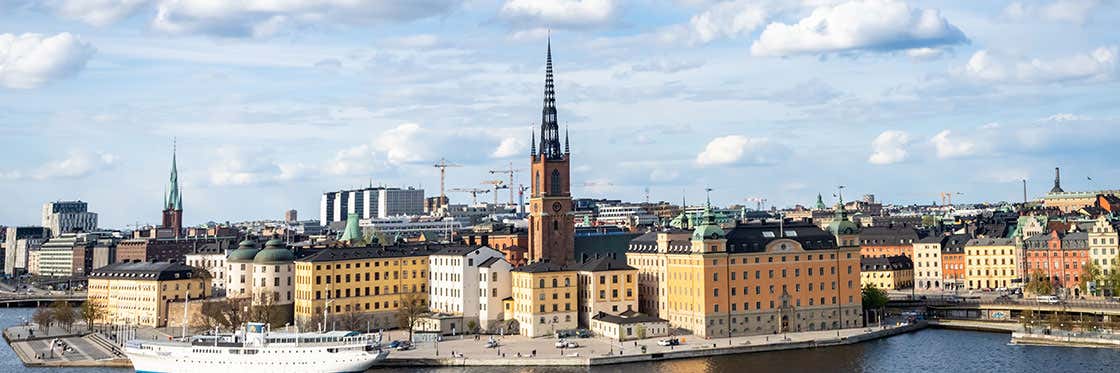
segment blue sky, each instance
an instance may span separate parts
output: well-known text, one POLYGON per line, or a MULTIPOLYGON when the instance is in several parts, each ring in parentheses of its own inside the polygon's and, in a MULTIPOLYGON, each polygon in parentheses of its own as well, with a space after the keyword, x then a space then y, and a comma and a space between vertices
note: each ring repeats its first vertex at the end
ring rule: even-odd
POLYGON ((1062 166, 1066 189, 1115 188, 1120 180, 1114 135, 1120 127, 1118 75, 1120 9, 1116 1, 924 1, 486 0, 363 1, 359 0, 217 1, 209 0, 0 0, 0 194, 0 224, 34 224, 42 202, 59 199, 86 199, 108 228, 157 222, 169 166, 172 139, 177 138, 187 224, 281 217, 285 209, 297 208, 304 217, 316 217, 320 192, 369 184, 421 186, 438 195, 438 171, 430 165, 442 156, 465 166, 449 170, 448 187, 481 187, 490 169, 527 166, 528 138, 540 119, 545 38, 551 28, 560 123, 571 131, 576 196, 638 200, 647 186, 654 200, 700 199, 706 186, 718 204, 744 203, 747 197, 761 197, 776 205, 807 204, 841 184, 852 194, 875 193, 879 199, 895 203, 930 202, 941 192, 960 192, 957 201, 1019 200, 1024 177, 1033 196, 1050 188, 1053 167, 1062 166))

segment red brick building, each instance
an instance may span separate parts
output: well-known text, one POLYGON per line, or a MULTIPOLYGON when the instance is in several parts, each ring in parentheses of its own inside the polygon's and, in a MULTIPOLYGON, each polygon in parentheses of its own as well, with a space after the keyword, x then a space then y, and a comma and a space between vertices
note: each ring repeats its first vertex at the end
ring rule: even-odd
POLYGON ((546 260, 562 265, 574 259, 574 225, 570 184, 570 153, 567 140, 561 149, 556 108, 550 45, 546 62, 546 77, 539 146, 539 154, 535 138, 531 150, 531 192, 529 218, 529 234, 528 259, 531 263, 546 260))
POLYGON ((1042 275, 1050 280, 1056 289, 1066 288, 1073 295, 1080 295, 1080 291, 1077 287, 1085 266, 1090 259, 1089 255, 1088 234, 1084 232, 1063 233, 1056 230, 1030 237, 1025 241, 1026 257, 1026 272, 1030 277, 1037 273, 1042 275))

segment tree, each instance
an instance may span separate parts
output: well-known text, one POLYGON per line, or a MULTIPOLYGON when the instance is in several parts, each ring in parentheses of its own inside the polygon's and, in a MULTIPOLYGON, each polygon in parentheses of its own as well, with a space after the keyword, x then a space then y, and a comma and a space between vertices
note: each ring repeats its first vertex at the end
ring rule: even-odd
POLYGON ((873 309, 878 310, 884 307, 889 300, 887 293, 871 284, 867 284, 862 288, 861 295, 862 306, 866 316, 866 312, 873 309))
POLYGON ((1103 279, 1103 274, 1099 265, 1089 260, 1082 268, 1082 271, 1079 277, 1079 281, 1078 285, 1084 293, 1088 293, 1094 295, 1100 295, 1100 285, 1103 279), (1089 289, 1089 282, 1093 282, 1097 285, 1095 289, 1089 289))
POLYGON ((50 326, 54 321, 54 315, 51 309, 44 307, 37 308, 32 317, 32 319, 37 325, 40 331, 49 330, 50 326))
POLYGON ((105 312, 104 307, 100 304, 88 300, 83 303, 79 309, 79 313, 82 319, 86 324, 87 330, 91 330, 95 323, 102 320, 105 316, 105 312))
POLYGON ((51 304, 51 312, 55 321, 56 321, 70 333, 73 324, 76 320, 76 313, 73 307, 66 301, 56 301, 51 304))
POLYGON ((1036 270, 1030 274, 1027 284, 1024 289, 1028 292, 1037 295, 1051 295, 1053 292, 1053 285, 1041 270, 1036 270))
POLYGON ((478 325, 476 321, 472 320, 471 320, 467 322, 467 328, 466 332, 473 333, 478 333, 478 325))
POLYGON ((225 298, 225 299, 213 301, 203 301, 198 315, 196 315, 198 323, 203 325, 208 329, 216 328, 231 330, 239 328, 244 324, 247 314, 249 310, 249 298, 225 298))
POLYGON ((413 340, 413 329, 417 320, 430 312, 424 299, 417 293, 407 293, 402 298, 397 313, 398 326, 409 331, 409 340, 413 340))
POLYGON ((272 325, 280 320, 273 320, 277 318, 275 303, 280 294, 273 292, 262 292, 255 293, 250 310, 250 321, 267 323, 272 325))

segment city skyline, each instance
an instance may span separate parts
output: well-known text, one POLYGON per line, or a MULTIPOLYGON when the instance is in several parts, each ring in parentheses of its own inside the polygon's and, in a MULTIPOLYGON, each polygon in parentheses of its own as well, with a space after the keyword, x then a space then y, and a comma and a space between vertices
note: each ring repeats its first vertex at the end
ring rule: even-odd
MULTIPOLYGON (((134 7, 58 6, 19 1, 0 3, 0 46, 14 46, 0 68, 0 192, 21 197, 0 207, 0 222, 10 225, 36 224, 37 207, 48 201, 78 199, 89 202, 107 228, 158 222, 158 204, 171 162, 171 138, 177 138, 185 224, 281 217, 290 207, 312 216, 322 193, 367 184, 425 187, 428 196, 438 195, 439 172, 430 165, 442 157, 465 166, 448 171, 448 187, 481 187, 491 168, 524 167, 541 97, 546 26, 551 26, 560 126, 569 129, 579 161, 572 171, 572 197, 640 199, 649 186, 652 200, 699 201, 709 186, 716 204, 748 204, 745 197, 763 197, 776 206, 806 205, 843 183, 851 200, 866 192, 893 203, 928 203, 945 191, 965 193, 958 202, 1020 200, 1024 177, 1034 198, 1051 189, 1053 167, 1061 166, 1066 191, 1109 189, 1120 181, 1120 172, 1104 156, 1111 146, 1102 134, 1120 128, 1115 104, 1117 39, 1106 32, 1115 4, 1066 1, 984 7, 938 2, 855 1, 796 6, 772 3, 682 1, 645 3, 605 1, 556 2, 556 7, 513 0, 504 2, 432 2, 442 7, 373 5, 360 9, 323 5, 257 12, 232 6, 207 12, 162 1, 140 2, 134 7), (807 26, 819 22, 853 25, 820 32, 807 26), (356 21, 350 11, 379 21, 356 21)), ((452 203, 469 202, 469 196, 452 194, 452 203)))

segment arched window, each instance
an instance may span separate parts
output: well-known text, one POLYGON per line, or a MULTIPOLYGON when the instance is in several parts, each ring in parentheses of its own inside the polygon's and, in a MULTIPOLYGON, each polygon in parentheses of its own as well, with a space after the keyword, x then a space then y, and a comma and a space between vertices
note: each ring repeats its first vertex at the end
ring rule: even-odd
POLYGON ((561 186, 560 174, 557 168, 552 171, 550 183, 550 187, 549 194, 557 195, 561 193, 561 186))
POLYGON ((538 193, 541 193, 542 191, 543 182, 542 182, 540 173, 541 172, 537 171, 534 178, 535 182, 537 188, 536 189, 538 193))
POLYGON ((557 220, 553 220, 553 227, 554 231, 557 230, 558 230, 558 222, 557 220))

